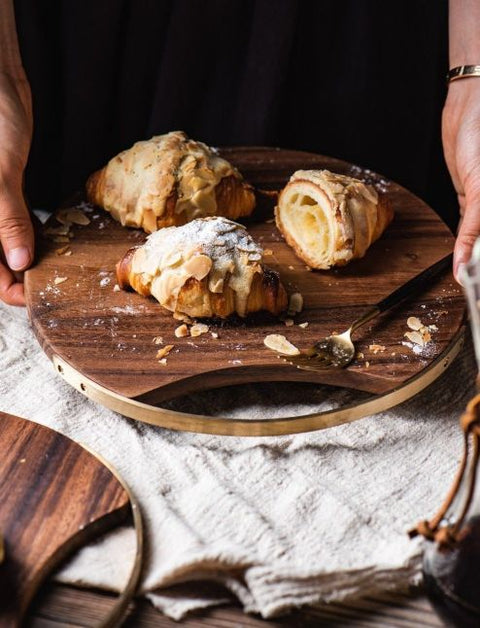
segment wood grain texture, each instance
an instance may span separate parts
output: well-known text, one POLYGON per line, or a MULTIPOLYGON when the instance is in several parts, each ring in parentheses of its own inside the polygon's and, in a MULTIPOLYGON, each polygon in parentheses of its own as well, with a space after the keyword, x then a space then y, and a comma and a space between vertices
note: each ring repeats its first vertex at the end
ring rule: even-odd
POLYGON ((77 548, 122 520, 128 511, 128 497, 117 480, 97 459, 71 440, 43 426, 0 412, 0 441, 2 449, 0 460, 0 531, 5 541, 6 560, 0 565, 0 627, 11 627, 19 625, 20 619, 40 583, 51 570, 77 548))
MULTIPOLYGON (((433 611, 428 600, 416 589, 409 593, 386 593, 342 603, 302 609, 272 620, 264 620, 252 615, 247 615, 236 605, 223 606, 192 614, 179 623, 167 618, 154 608, 146 600, 138 600, 123 628, 173 628, 179 625, 183 628, 281 628, 285 627, 312 628, 333 626, 364 628, 440 628, 444 625, 433 611)), ((112 596, 91 591, 74 589, 66 586, 51 585, 43 590, 29 617, 28 628, 71 628, 83 626, 93 626, 100 618, 105 616, 113 603, 112 596)))
POLYGON ((41 245, 37 264, 26 273, 25 281, 28 310, 37 337, 47 354, 57 354, 89 378, 118 393, 152 402, 203 389, 255 381, 305 381, 325 383, 377 393, 390 392, 421 372, 443 352, 463 324, 464 298, 451 273, 445 274, 424 293, 359 330, 354 339, 363 358, 356 359, 346 370, 315 373, 299 370, 285 363, 263 345, 263 338, 270 333, 281 333, 301 349, 326 335, 345 329, 363 310, 386 296, 397 287, 451 251, 455 240, 448 228, 433 210, 410 192, 368 171, 363 172, 348 163, 326 157, 301 152, 260 148, 223 149, 222 154, 239 168, 247 180, 262 189, 281 189, 293 171, 302 168, 322 168, 363 178, 386 190, 396 212, 394 220, 380 240, 371 247, 364 258, 338 270, 309 272, 286 244, 271 220, 273 208, 272 200, 262 196, 253 216, 246 224, 253 237, 274 254, 265 259, 268 265, 279 272, 288 292, 300 291, 304 296, 305 308, 295 323, 309 322, 308 328, 286 327, 280 320, 262 315, 245 320, 213 321, 211 329, 220 335, 216 340, 208 334, 195 338, 175 338, 174 331, 178 322, 155 301, 133 293, 113 291, 115 265, 129 247, 143 241, 145 234, 137 230, 123 228, 100 209, 93 212, 91 225, 75 227, 70 257, 55 254, 61 244, 47 240, 41 245), (432 341, 419 355, 403 344, 407 318, 412 315, 438 327, 432 341), (158 348, 151 340, 162 335, 165 344, 175 345, 164 367, 155 359, 158 348), (65 282, 55 286, 54 277, 68 277, 65 282), (371 345, 380 345, 386 349, 376 352, 371 345))

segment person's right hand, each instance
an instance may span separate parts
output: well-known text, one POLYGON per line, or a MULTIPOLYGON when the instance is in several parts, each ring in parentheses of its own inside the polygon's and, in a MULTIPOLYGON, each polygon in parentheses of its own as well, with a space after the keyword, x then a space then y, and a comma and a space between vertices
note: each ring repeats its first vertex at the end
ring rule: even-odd
POLYGON ((20 271, 27 269, 34 259, 34 237, 32 224, 23 194, 23 175, 30 147, 33 126, 33 122, 30 87, 24 74, 20 69, 15 75, 0 71, 0 300, 12 305, 21 305, 25 303, 20 271))

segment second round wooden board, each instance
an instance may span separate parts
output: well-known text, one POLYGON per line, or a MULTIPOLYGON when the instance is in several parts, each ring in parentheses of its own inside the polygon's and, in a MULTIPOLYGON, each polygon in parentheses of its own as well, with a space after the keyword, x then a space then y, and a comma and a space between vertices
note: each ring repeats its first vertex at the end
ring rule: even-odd
POLYGON ((50 238, 40 242, 37 263, 25 275, 27 306, 34 330, 47 355, 58 355, 85 376, 121 395, 154 403, 182 394, 228 385, 264 381, 297 381, 323 383, 381 394, 397 389, 427 369, 433 361, 445 354, 462 327, 465 306, 462 292, 449 271, 423 293, 357 331, 354 337, 358 356, 347 369, 315 373, 297 369, 281 360, 263 344, 264 336, 273 333, 283 334, 301 350, 328 334, 342 331, 367 308, 451 251, 455 242, 452 234, 436 213, 417 197, 400 186, 373 173, 336 159, 304 152, 265 148, 223 148, 221 153, 239 168, 246 179, 260 189, 279 190, 295 170, 324 168, 366 180, 388 195, 395 209, 395 218, 379 241, 373 244, 363 259, 354 261, 344 268, 327 271, 310 271, 285 242, 272 221, 273 203, 264 202, 245 223, 252 236, 272 254, 265 257, 265 263, 279 272, 288 293, 299 292, 304 296, 304 311, 296 317, 294 326, 288 327, 281 320, 261 315, 245 320, 210 322, 210 331, 218 333, 217 339, 209 333, 196 337, 175 338, 174 331, 179 323, 155 301, 131 292, 115 291, 115 265, 129 247, 142 242, 146 236, 142 231, 122 227, 101 209, 86 210, 91 222, 86 226, 73 226, 74 236, 70 243, 71 256, 58 255, 56 251, 64 245, 50 238), (413 347, 404 336, 408 316, 416 316, 426 325, 435 325, 431 341, 422 349, 413 347), (164 366, 156 357, 159 346, 153 342, 159 335, 165 344, 175 345, 164 366), (55 283, 56 277, 67 278, 61 283, 55 283), (307 322, 306 329, 297 324, 307 322))

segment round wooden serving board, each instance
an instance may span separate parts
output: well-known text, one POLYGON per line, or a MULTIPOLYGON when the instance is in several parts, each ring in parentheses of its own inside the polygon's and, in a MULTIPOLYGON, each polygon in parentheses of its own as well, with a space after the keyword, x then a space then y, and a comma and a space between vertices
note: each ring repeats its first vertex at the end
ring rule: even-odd
POLYGON ((50 572, 77 549, 125 519, 129 509, 129 498, 121 484, 103 464, 79 445, 53 430, 26 420, 0 412, 0 440, 2 444, 2 455, 0 459, 0 530, 5 546, 5 559, 0 564, 0 626, 7 628, 19 626, 28 605, 41 583, 50 572))
POLYGON ((216 340, 210 333, 197 337, 175 338, 174 331, 179 323, 155 301, 130 292, 115 291, 115 265, 128 248, 143 241, 146 235, 138 230, 123 228, 101 209, 89 210, 90 225, 75 226, 70 257, 55 252, 65 244, 47 239, 40 244, 37 263, 25 276, 26 298, 31 321, 38 339, 49 356, 57 355, 91 380, 121 395, 154 402, 203 389, 255 381, 293 381, 320 382, 381 394, 397 389, 429 367, 434 360, 447 353, 460 332, 464 315, 464 298, 450 271, 432 284, 426 292, 360 329, 354 337, 360 355, 348 368, 317 373, 299 370, 281 360, 263 344, 264 337, 271 333, 283 334, 301 350, 334 331, 343 331, 364 309, 382 299, 396 288, 453 250, 454 239, 449 229, 432 209, 404 188, 373 173, 332 158, 302 152, 264 148, 228 148, 220 152, 238 167, 246 179, 260 189, 280 189, 295 170, 325 168, 372 182, 389 196, 395 210, 395 218, 383 236, 368 251, 365 257, 341 269, 326 271, 310 271, 285 243, 272 220, 273 202, 262 202, 246 224, 251 234, 264 248, 273 251, 264 261, 279 273, 288 291, 303 293, 305 306, 295 323, 308 322, 308 327, 286 327, 282 321, 262 315, 251 319, 211 323, 211 330, 219 333, 216 340), (404 343, 408 316, 417 316, 425 325, 437 325, 431 341, 418 355, 404 343), (159 335, 165 344, 175 345, 164 366, 155 358, 159 347, 152 340, 159 335), (68 278, 63 283, 55 284, 55 277, 68 278))

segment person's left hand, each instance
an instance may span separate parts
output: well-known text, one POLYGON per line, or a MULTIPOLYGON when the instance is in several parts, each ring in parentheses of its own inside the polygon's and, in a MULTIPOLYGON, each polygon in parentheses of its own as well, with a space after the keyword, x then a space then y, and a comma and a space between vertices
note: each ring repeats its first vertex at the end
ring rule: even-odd
POLYGON ((443 112, 442 125, 442 135, 445 158, 458 197, 460 212, 460 221, 454 251, 454 276, 459 281, 459 267, 469 261, 475 240, 480 236, 480 78, 473 77, 459 80, 451 83, 443 112))

